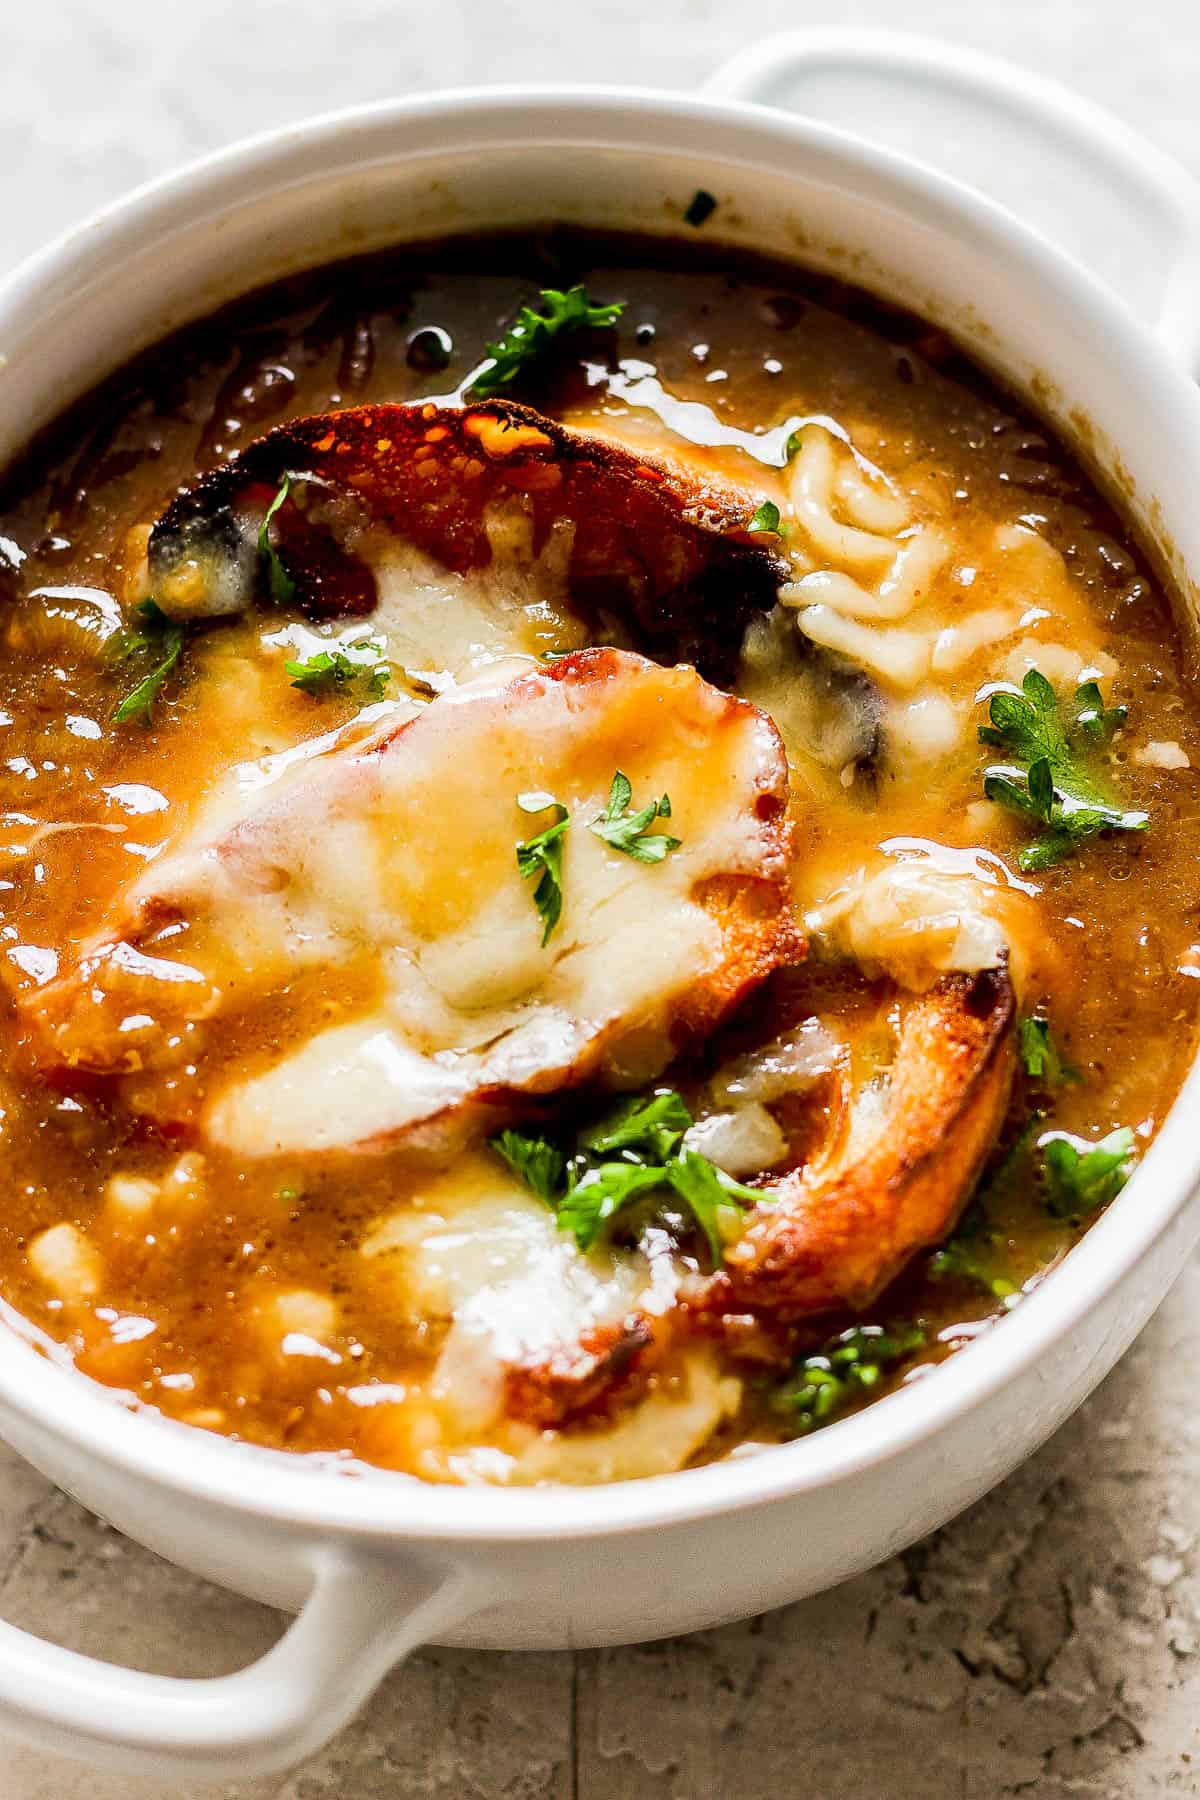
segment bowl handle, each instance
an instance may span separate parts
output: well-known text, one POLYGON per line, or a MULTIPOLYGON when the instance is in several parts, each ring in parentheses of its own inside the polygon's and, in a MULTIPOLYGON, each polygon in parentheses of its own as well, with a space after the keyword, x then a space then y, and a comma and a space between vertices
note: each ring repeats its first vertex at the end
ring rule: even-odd
POLYGON ((708 94, 783 108, 832 124, 931 166, 997 201, 1106 282, 1190 373, 1200 372, 1200 188, 1180 165, 1116 118, 1050 79, 1013 65, 933 40, 885 32, 832 29, 783 33, 753 45, 733 58, 705 85, 708 94))
POLYGON ((237 1672, 216 1678, 185 1679, 133 1671, 62 1648, 0 1621, 0 1727, 40 1749, 85 1759, 94 1766, 192 1781, 241 1778, 288 1768, 327 1742, 355 1714, 393 1666, 417 1646, 479 1610, 491 1596, 464 1572, 355 1552, 318 1558, 312 1588, 297 1618, 264 1657, 237 1672))

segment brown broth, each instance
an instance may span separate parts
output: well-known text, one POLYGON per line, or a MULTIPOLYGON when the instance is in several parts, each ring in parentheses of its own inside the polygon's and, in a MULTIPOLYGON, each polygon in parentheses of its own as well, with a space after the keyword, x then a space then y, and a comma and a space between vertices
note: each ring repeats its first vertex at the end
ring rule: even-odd
MULTIPOLYGON (((996 577, 995 530, 1023 521, 1055 554, 1028 578, 1052 587, 1078 635, 1114 659, 1108 698, 1130 714, 1110 757, 1125 802, 1151 814, 1146 835, 1105 836, 1036 881, 1025 1007, 1043 1006, 1076 1078, 1037 1098, 1049 1127, 1091 1136, 1128 1124, 1144 1149, 1170 1106, 1194 1050, 1200 959, 1195 870, 1200 849, 1200 736, 1167 603, 1121 524, 1046 429, 994 389, 936 334, 862 294, 789 268, 746 262, 720 249, 555 234, 410 250, 332 268, 253 296, 159 346, 70 413, 11 475, 0 511, 0 786, 0 977, 13 997, 98 930, 119 890, 185 822, 221 767, 329 727, 353 710, 334 700, 320 713, 282 681, 222 679, 262 626, 241 621, 206 634, 147 731, 111 722, 123 675, 73 618, 69 588, 99 589, 121 604, 130 529, 154 520, 177 489, 281 420, 342 405, 452 393, 516 309, 544 284, 585 280, 593 296, 626 300, 620 328, 562 357, 522 398, 572 423, 661 448, 682 401, 703 403, 721 429, 759 434, 791 416, 828 415, 952 537, 951 568, 979 570, 946 619, 1001 604, 1019 575, 996 577), (655 375, 668 396, 661 414, 621 402, 605 377, 623 368, 627 393, 655 375), (1180 745, 1190 768, 1149 767, 1133 753, 1150 742, 1180 745)), ((10 1025, 0 1073, 4 1158, 0 1294, 26 1318, 61 1342, 82 1371, 170 1414, 268 1445, 341 1452, 420 1471, 420 1423, 399 1430, 346 1391, 423 1379, 437 1333, 361 1270, 360 1245, 370 1225, 415 1191, 401 1158, 238 1159, 166 1140, 113 1104, 100 1081, 51 1086, 31 1076, 20 1032, 10 1025), (74 1303, 55 1297, 27 1258, 37 1234, 66 1221, 90 1236, 103 1268, 94 1292, 74 1303), (323 1356, 265 1349, 263 1318, 282 1289, 331 1295, 338 1319, 323 1356), (143 1224, 104 1201, 110 1178, 162 1180, 174 1170, 171 1207, 143 1224)), ((931 764, 885 768, 873 793, 800 810, 797 866, 801 903, 811 906, 877 845, 902 837, 1011 859, 1024 834, 1009 817, 983 819, 970 662, 955 691, 965 724, 956 749, 931 764)), ((950 1352, 1003 1307, 970 1282, 932 1278, 922 1255, 869 1316, 922 1321, 927 1345, 903 1374, 950 1352)), ((990 1265, 1019 1291, 1069 1250, 1075 1227, 1050 1218, 1027 1182, 992 1203, 990 1265)), ((226 1066, 268 1057, 292 1018, 355 1006, 355 991, 303 977, 278 1003, 237 1021, 220 1048, 226 1066)), ((687 452, 761 494, 784 496, 779 474, 732 441, 687 452)), ((746 1404, 703 1454, 780 1430, 758 1407, 752 1382, 746 1404)), ((209 1070, 182 1062, 175 1079, 202 1095, 209 1070)), ((1019 1131, 1032 1095, 1019 1088, 1007 1138, 1019 1131)), ((847 1322, 830 1319, 806 1335, 810 1344, 847 1322)))

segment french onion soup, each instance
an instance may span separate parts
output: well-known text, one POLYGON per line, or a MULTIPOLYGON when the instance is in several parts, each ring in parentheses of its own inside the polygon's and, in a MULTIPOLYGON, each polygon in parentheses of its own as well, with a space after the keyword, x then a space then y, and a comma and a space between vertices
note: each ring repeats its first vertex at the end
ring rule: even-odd
POLYGON ((930 328, 830 279, 740 258, 697 232, 687 245, 556 232, 398 250, 263 291, 156 347, 74 410, 10 472, 0 506, 0 971, 9 1018, 0 1068, 0 1290, 12 1321, 126 1402, 253 1443, 452 1482, 596 1482, 654 1474, 799 1438, 918 1378, 1015 1309, 1121 1190, 1172 1101, 1193 1051, 1200 961, 1198 735, 1170 610, 1120 521, 1053 437, 930 328))

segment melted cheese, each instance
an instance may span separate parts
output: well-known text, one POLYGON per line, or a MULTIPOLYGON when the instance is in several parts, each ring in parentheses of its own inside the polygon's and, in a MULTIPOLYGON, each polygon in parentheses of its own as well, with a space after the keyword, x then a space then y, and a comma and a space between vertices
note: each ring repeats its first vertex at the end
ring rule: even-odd
MULTIPOLYGON (((499 1469, 493 1464, 491 1478, 518 1485, 552 1482, 574 1485, 649 1477, 679 1469, 701 1450, 724 1420, 736 1414, 742 1398, 742 1382, 721 1372, 714 1352, 695 1348, 684 1358, 681 1372, 672 1383, 658 1388, 608 1426, 583 1430, 532 1435, 499 1469)), ((471 1459, 456 1458, 452 1466, 460 1476, 469 1472, 471 1459)))
POLYGON ((903 986, 916 990, 927 988, 938 976, 950 972, 973 972, 998 966, 1010 949, 1010 936, 996 914, 997 888, 974 873, 949 873, 917 859, 887 862, 872 871, 861 869, 822 905, 811 910, 805 921, 811 932, 837 954, 850 957, 869 972, 884 972, 903 986))
MULTIPOLYGON (((1033 666, 1055 683, 1067 687, 1092 676, 1112 677, 1117 666, 1095 640, 1095 627, 1057 550, 1026 521, 993 526, 984 570, 968 562, 950 567, 956 537, 939 495, 920 479, 912 483, 908 501, 846 441, 816 427, 805 430, 787 482, 795 529, 788 546, 796 577, 780 589, 780 603, 795 616, 797 631, 832 657, 867 673, 882 691, 879 711, 885 756, 893 771, 909 772, 944 762, 974 737, 967 723, 982 682, 1000 680, 1017 684, 1033 666), (913 524, 914 507, 931 515, 913 524), (1065 632, 1075 649, 1055 640, 1065 632), (977 591, 982 572, 987 598, 977 591)), ((784 721, 794 708, 785 699, 781 724, 791 750, 793 737, 784 721)))
POLYGON ((378 1291, 415 1322, 441 1322, 447 1329, 430 1386, 448 1429, 464 1437, 495 1423, 501 1415, 503 1373, 508 1366, 540 1360, 578 1341, 588 1329, 616 1322, 644 1305, 663 1311, 673 1298, 676 1277, 667 1257, 654 1266, 642 1254, 624 1254, 601 1247, 584 1255, 570 1235, 559 1232, 553 1213, 492 1156, 466 1155, 449 1174, 430 1178, 410 1204, 374 1224, 362 1247, 378 1291))
POLYGON ((375 575, 379 599, 370 621, 371 635, 382 640, 389 658, 439 691, 517 651, 533 655, 582 647, 586 642, 586 629, 566 603, 566 574, 574 527, 562 521, 535 559, 531 542, 532 519, 515 498, 510 506, 490 508, 485 523, 494 558, 487 567, 461 577, 393 534, 360 546, 375 575))
POLYGON ((207 1116, 210 1138, 248 1156, 379 1143, 425 1122, 447 1121, 488 1090, 550 1089, 597 1071, 622 1085, 650 1078, 668 1061, 673 1014, 694 987, 721 970, 727 951, 720 919, 705 905, 706 884, 724 877, 783 876, 779 830, 758 816, 762 795, 776 809, 783 790, 782 753, 768 720, 710 688, 688 669, 669 670, 609 651, 587 674, 530 672, 502 686, 485 681, 449 692, 399 728, 386 720, 375 739, 294 765, 279 786, 248 797, 237 824, 191 842, 151 868, 132 896, 135 916, 179 915, 189 924, 187 957, 229 1006, 284 983, 303 967, 346 968, 375 999, 363 1014, 294 1046, 278 1063, 220 1093, 207 1116), (518 810, 516 796, 532 790, 550 791, 572 814, 563 849, 563 920, 545 947, 530 884, 518 875, 514 846, 554 819, 518 810), (603 810, 613 771, 629 775, 636 805, 668 791, 679 849, 653 867, 618 852, 586 828, 603 810))
POLYGON ((614 1420, 565 1432, 541 1431, 505 1414, 504 1372, 514 1365, 547 1358, 595 1327, 615 1323, 632 1312, 667 1313, 674 1302, 680 1269, 665 1248, 650 1255, 599 1247, 585 1255, 557 1229, 552 1213, 492 1157, 468 1154, 448 1173, 430 1178, 407 1205, 377 1221, 362 1244, 365 1277, 380 1306, 445 1332, 429 1382, 379 1405, 402 1436, 418 1413, 426 1423, 421 1472, 432 1478, 527 1484, 548 1481, 579 1483, 649 1475, 680 1467, 739 1405, 741 1384, 721 1374, 708 1348, 688 1349, 671 1376, 614 1420))

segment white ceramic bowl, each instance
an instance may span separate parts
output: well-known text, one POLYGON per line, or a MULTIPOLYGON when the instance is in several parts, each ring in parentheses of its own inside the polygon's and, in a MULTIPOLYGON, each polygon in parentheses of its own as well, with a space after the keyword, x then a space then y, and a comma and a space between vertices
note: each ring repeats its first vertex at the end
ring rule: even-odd
MULTIPOLYGON (((144 190, 31 261, 0 290, 0 459, 77 394, 168 329, 269 278, 349 252, 446 232, 559 219, 667 232, 698 185, 718 196, 720 235, 848 275, 942 324, 1051 418, 1121 497, 1193 610, 1200 578, 1200 401, 1188 375, 1200 323, 1200 201, 1183 174, 1109 120, 1047 85, 932 46, 846 35, 774 40, 724 74, 717 99, 618 90, 494 90, 444 94, 355 111, 254 141, 144 190), (1111 275, 1123 298, 998 206, 894 152, 744 101, 754 95, 850 120, 962 166, 985 144, 994 175, 1111 275)), ((1195 1073, 1126 1192, 1055 1274, 1000 1325, 929 1378, 792 1447, 679 1474, 599 1489, 502 1491, 427 1487, 399 1475, 338 1473, 131 1411, 11 1330, 0 1330, 0 1429, 36 1466, 126 1533, 193 1571, 301 1615, 266 1659, 228 1678, 187 1682, 116 1669, 0 1625, 0 1720, 32 1741, 120 1767, 240 1777, 295 1761, 337 1730, 397 1660, 425 1639, 503 1648, 602 1644, 683 1631, 771 1607, 843 1579, 940 1524, 997 1482, 1053 1431, 1104 1375, 1158 1303, 1200 1230, 1200 1075, 1195 1073)))

